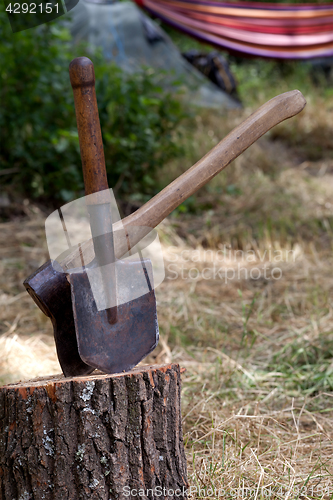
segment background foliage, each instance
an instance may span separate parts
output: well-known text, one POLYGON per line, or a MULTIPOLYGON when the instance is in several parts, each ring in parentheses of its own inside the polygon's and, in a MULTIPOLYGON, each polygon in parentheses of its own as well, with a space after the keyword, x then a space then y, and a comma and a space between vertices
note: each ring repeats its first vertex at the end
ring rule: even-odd
MULTIPOLYGON (((88 54, 85 48, 72 48, 69 34, 60 20, 18 33, 12 34, 2 3, 0 9, 0 123, 1 133, 0 156, 0 181, 13 191, 20 191, 23 195, 49 203, 69 200, 83 193, 83 181, 72 91, 68 74, 68 65, 75 56, 88 54)), ((178 100, 163 91, 157 84, 151 69, 135 75, 126 75, 117 67, 104 63, 100 55, 96 54, 92 57, 94 63, 97 83, 96 87, 110 188, 115 186, 123 197, 144 198, 154 193, 159 187, 156 179, 159 167, 182 150, 177 143, 177 127, 184 116, 184 112, 178 100)))

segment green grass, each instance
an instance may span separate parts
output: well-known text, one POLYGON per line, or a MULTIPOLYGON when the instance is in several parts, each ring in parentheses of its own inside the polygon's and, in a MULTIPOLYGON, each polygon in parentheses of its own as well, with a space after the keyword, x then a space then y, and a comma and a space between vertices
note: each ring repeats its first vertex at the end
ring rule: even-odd
POLYGON ((314 395, 321 391, 327 391, 329 392, 333 390, 333 368, 332 364, 333 354, 333 336, 332 332, 321 332, 315 340, 304 339, 304 335, 299 336, 284 346, 278 351, 274 355, 271 362, 267 365, 267 370, 280 372, 283 380, 283 387, 289 391, 300 391, 304 394, 309 395, 314 395))

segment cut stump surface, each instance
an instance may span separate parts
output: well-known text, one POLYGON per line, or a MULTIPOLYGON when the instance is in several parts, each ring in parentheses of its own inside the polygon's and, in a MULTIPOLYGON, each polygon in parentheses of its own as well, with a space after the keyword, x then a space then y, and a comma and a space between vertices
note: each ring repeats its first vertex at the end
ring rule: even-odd
POLYGON ((95 374, 83 377, 65 378, 61 376, 46 377, 0 387, 0 500, 75 500, 80 499, 103 500, 137 498, 180 498, 187 487, 187 474, 182 432, 180 399, 181 381, 179 365, 171 364, 160 366, 142 366, 125 373, 111 375, 95 374))

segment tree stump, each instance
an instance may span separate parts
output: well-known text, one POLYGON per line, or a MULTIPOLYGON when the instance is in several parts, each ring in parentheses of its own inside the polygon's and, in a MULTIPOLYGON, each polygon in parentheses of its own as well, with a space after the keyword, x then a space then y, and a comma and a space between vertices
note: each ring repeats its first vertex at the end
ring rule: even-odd
POLYGON ((0 500, 101 500, 137 498, 186 498, 187 474, 182 432, 180 399, 181 381, 179 365, 171 364, 160 366, 142 366, 125 373, 111 375, 95 374, 83 377, 65 378, 61 376, 47 377, 0 387, 0 500))

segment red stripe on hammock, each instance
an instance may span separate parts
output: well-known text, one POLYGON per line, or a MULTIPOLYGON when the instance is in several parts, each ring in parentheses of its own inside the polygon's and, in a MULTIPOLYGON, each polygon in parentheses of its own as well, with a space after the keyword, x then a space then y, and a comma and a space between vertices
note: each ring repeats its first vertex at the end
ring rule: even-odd
POLYGON ((323 24, 315 23, 312 25, 304 25, 304 20, 295 20, 287 26, 285 20, 282 26, 280 20, 256 20, 259 22, 253 22, 254 20, 250 23, 247 18, 241 18, 247 21, 236 20, 232 17, 220 16, 215 16, 197 13, 191 13, 190 19, 194 19, 201 20, 209 24, 214 24, 242 30, 265 33, 286 34, 292 34, 321 33, 324 31, 333 31, 333 16, 322 20, 323 24))
POLYGON ((297 47, 328 44, 333 42, 333 32, 323 33, 312 35, 292 35, 268 34, 244 31, 216 25, 211 23, 209 25, 201 21, 194 20, 178 13, 172 13, 161 7, 156 5, 156 3, 149 0, 145 0, 145 4, 151 9, 153 9, 158 13, 165 15, 169 15, 172 20, 186 26, 202 32, 207 32, 207 26, 209 26, 209 33, 224 38, 231 40, 236 40, 237 42, 253 44, 260 46, 283 47, 297 47))
POLYGON ((308 4, 303 4, 304 10, 293 10, 282 9, 269 11, 265 6, 276 5, 258 3, 218 4, 211 2, 187 2, 180 0, 133 0, 158 17, 191 36, 210 44, 233 52, 272 58, 308 58, 333 55, 333 4, 331 8, 314 9, 308 4), (249 5, 255 5, 258 9, 250 10, 249 5), (234 9, 235 4, 240 7, 234 9), (241 4, 247 7, 242 9, 241 4))

